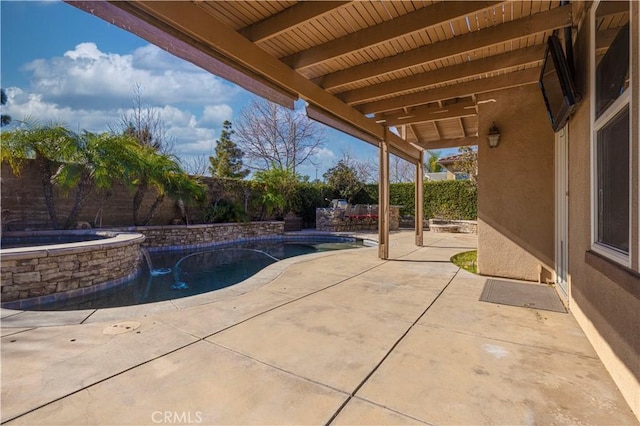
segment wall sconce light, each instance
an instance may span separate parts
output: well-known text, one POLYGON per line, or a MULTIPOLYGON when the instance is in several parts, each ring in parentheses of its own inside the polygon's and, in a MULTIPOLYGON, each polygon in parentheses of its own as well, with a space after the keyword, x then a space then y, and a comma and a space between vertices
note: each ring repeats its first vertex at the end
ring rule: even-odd
POLYGON ((489 130, 488 137, 489 146, 490 148, 494 148, 498 146, 499 142, 500 136, 499 130, 494 122, 489 130))

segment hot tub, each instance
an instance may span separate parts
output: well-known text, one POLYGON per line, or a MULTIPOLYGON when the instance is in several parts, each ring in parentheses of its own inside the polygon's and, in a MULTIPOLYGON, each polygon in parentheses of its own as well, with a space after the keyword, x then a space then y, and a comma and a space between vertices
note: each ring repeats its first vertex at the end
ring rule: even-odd
POLYGON ((141 255, 140 246, 145 238, 142 234, 84 230, 80 231, 47 231, 3 232, 2 239, 11 243, 12 248, 0 249, 2 307, 9 307, 8 302, 12 302, 10 307, 20 309, 19 300, 30 298, 48 296, 55 301, 56 294, 69 291, 95 291, 96 286, 112 285, 132 278, 137 274, 141 264, 141 255), (27 243, 24 247, 14 247, 21 239, 27 243))

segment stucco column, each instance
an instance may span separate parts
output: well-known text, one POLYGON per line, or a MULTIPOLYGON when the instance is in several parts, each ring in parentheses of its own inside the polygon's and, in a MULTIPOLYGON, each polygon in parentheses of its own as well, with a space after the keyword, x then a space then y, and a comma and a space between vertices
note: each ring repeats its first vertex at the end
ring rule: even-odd
POLYGON ((389 255, 389 232, 390 212, 389 189, 389 155, 388 144, 386 139, 380 142, 379 153, 379 200, 378 225, 379 259, 388 259, 389 255))
POLYGON ((414 197, 415 205, 415 209, 414 213, 415 219, 415 244, 418 246, 423 246, 423 227, 424 205, 424 193, 423 189, 424 179, 424 151, 420 151, 419 159, 416 165, 415 199, 414 197))

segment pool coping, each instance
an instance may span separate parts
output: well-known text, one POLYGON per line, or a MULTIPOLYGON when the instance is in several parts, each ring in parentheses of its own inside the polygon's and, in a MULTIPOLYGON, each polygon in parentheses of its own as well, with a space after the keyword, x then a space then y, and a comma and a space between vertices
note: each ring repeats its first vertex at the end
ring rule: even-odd
MULTIPOLYGON (((273 281, 293 265, 328 256, 336 255, 338 251, 317 252, 284 259, 269 265, 252 276, 238 283, 221 289, 186 297, 143 304, 118 307, 59 311, 41 311, 0 308, 0 325, 1 329, 20 328, 27 328, 85 324, 102 321, 111 321, 161 312, 183 310, 191 307, 205 305, 241 295, 257 289, 273 281), (12 317, 10 326, 5 325, 5 320, 12 317), (94 317, 103 317, 94 321, 90 319, 94 317)), ((365 246, 357 250, 371 250, 376 248, 378 243, 370 233, 363 234, 348 232, 304 231, 288 232, 273 238, 300 237, 300 239, 325 236, 330 237, 357 238, 365 241, 365 246)))

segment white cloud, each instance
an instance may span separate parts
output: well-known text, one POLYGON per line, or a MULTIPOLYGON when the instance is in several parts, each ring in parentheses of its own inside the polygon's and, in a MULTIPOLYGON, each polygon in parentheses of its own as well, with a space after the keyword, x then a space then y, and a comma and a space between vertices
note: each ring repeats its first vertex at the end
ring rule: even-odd
POLYGON ((335 161, 336 157, 335 153, 330 149, 324 147, 320 149, 319 149, 315 156, 316 156, 317 160, 324 163, 330 163, 334 161, 335 161))
POLYGON ((223 104, 218 105, 205 105, 201 120, 200 121, 201 124, 211 124, 220 125, 226 120, 231 120, 233 113, 232 109, 229 105, 223 104))
POLYGON ((99 50, 95 43, 88 42, 79 44, 72 50, 65 52, 63 56, 46 59, 37 59, 25 65, 24 70, 31 73, 31 90, 42 95, 45 101, 58 103, 73 107, 109 108, 122 107, 130 104, 134 94, 133 87, 140 84, 143 101, 150 104, 203 104, 210 103, 212 98, 220 102, 226 102, 240 91, 236 87, 215 76, 173 56, 151 44, 137 49, 131 54, 106 53, 99 50))
POLYGON ((10 114, 16 123, 26 118, 44 123, 53 122, 65 124, 72 130, 84 130, 100 132, 119 127, 120 119, 132 112, 135 85, 140 83, 142 107, 152 109, 161 118, 165 135, 173 141, 175 153, 187 162, 200 156, 208 157, 213 149, 223 121, 232 118, 233 110, 227 102, 233 101, 241 92, 237 87, 151 45, 138 48, 130 54, 121 54, 102 52, 95 43, 81 43, 61 56, 34 60, 23 67, 31 76, 31 87, 5 87, 9 102, 3 108, 3 113, 10 114))

